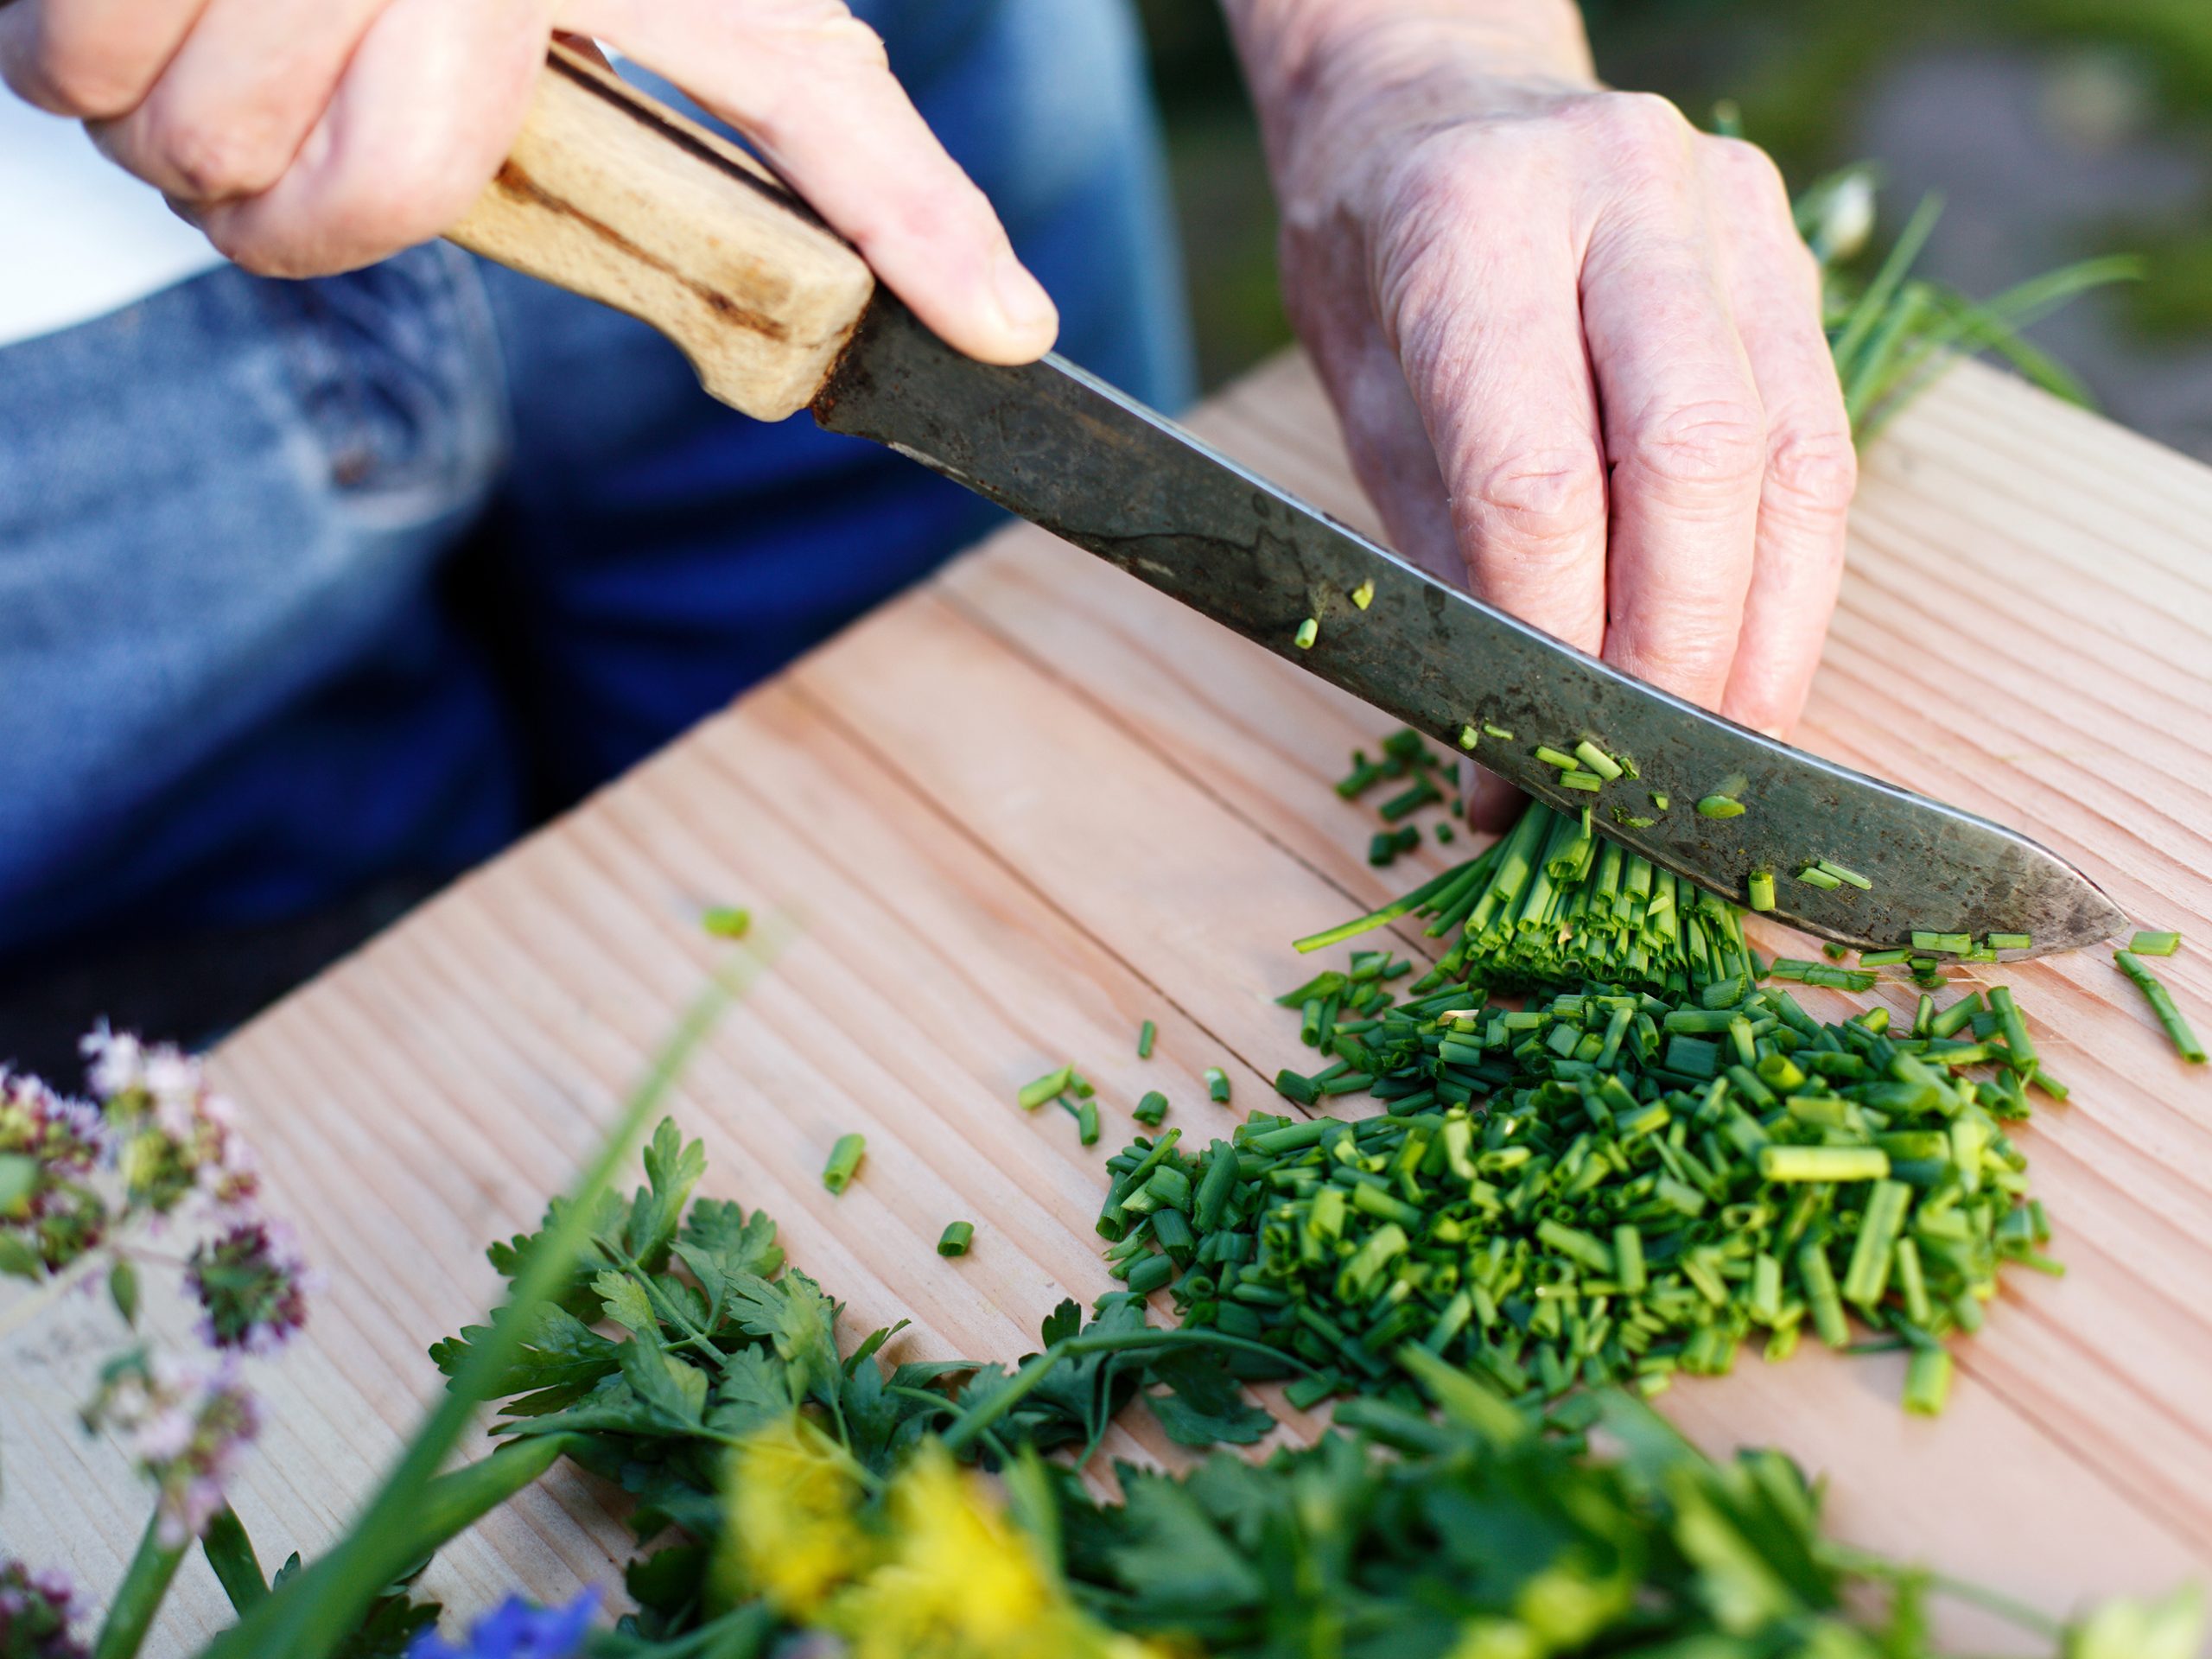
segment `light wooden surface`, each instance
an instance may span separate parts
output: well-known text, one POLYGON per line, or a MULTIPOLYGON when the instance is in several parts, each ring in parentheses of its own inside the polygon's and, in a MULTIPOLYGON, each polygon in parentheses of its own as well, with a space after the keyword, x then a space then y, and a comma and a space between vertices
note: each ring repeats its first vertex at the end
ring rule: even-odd
MULTIPOLYGON (((771 1210, 794 1260, 850 1302, 848 1333, 910 1313, 898 1356, 1017 1355, 1058 1297, 1106 1290, 1090 1224, 1131 1103, 1156 1085, 1200 1141, 1273 1096, 1264 1080, 1304 1051, 1270 995, 1308 972, 1287 944, 1411 884, 1363 865, 1368 818, 1328 792, 1349 747, 1380 735, 1376 715, 1083 555, 1019 528, 847 632, 550 830, 467 880, 226 1044, 219 1060, 269 1166, 271 1205, 296 1219, 332 1281, 305 1339, 268 1374, 270 1427, 237 1503, 270 1561, 329 1536, 436 1385, 423 1345, 482 1309, 493 1284, 480 1251, 566 1181, 715 957, 695 918, 710 903, 788 912, 804 933, 683 1080, 677 1114, 710 1150, 709 1191, 771 1210), (1063 1114, 1017 1112, 1014 1087, 1065 1058, 1101 1084, 1107 1135, 1085 1151, 1063 1114), (868 1163, 841 1200, 817 1183, 830 1141, 851 1128, 868 1135, 868 1163), (955 1217, 979 1224, 974 1254, 948 1263, 931 1246, 955 1217), (1205 1103, 1198 1073, 1218 1062, 1234 1079, 1234 1113, 1205 1103), (1156 1058, 1135 1059, 1135 1028, 1160 1022, 1156 1058)), ((2212 1012, 2212 472, 1980 371, 1942 385, 1869 456, 1845 597, 1804 738, 1814 747, 2024 826, 2084 866, 2147 924, 2183 928, 2194 944, 2160 971, 2205 1030, 2212 1012)), ((1834 1525, 1853 1541, 1937 1561, 2046 1607, 2212 1574, 2212 1077, 2183 1070, 2103 952, 2007 969, 2042 1049, 2075 1093, 2023 1135, 2069 1273, 2061 1282, 2013 1273, 1938 1422, 1902 1415, 1895 1357, 1841 1360, 1821 1351, 1675 1387, 1662 1407, 1707 1447, 1778 1443, 1829 1479, 1834 1525)), ((1 1545, 110 1585, 143 1524, 141 1500, 115 1452, 71 1423, 99 1319, 91 1309, 0 1357, 1 1545)), ((449 1548, 429 1585, 460 1607, 617 1580, 628 1541, 587 1480, 560 1475, 449 1548)), ((1198 422, 1218 442, 1355 523, 1370 524, 1308 371, 1286 359, 1230 391, 1198 422)), ((157 1649, 181 1652, 220 1617, 213 1577, 188 1565, 157 1649)), ((1158 1453, 1123 1433, 1118 1455, 1158 1453)))

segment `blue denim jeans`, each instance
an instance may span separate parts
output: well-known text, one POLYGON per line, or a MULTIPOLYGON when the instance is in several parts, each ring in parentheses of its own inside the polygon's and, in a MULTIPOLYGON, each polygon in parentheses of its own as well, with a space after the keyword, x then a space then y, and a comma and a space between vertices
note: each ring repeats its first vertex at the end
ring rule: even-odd
MULTIPOLYGON (((601 781, 973 539, 990 521, 974 499, 884 450, 818 432, 805 417, 765 426, 710 403, 672 348, 639 324, 438 245, 346 277, 286 284, 222 269, 87 325, 0 350, 0 968, 22 965, 51 941, 257 920, 309 909, 389 874, 454 871, 495 849, 543 810, 601 781)), ((862 0, 926 117, 988 193, 1064 312, 1063 352, 1154 403, 1173 408, 1188 392, 1178 272, 1134 23, 1118 0, 862 0)))

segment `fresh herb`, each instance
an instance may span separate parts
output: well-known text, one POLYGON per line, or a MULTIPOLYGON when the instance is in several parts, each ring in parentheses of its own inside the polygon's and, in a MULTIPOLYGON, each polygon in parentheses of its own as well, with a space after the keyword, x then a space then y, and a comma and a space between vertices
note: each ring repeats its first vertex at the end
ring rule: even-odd
POLYGON ((1770 870, 1755 869, 1748 877, 1746 886, 1749 907, 1755 912, 1770 912, 1775 909, 1777 902, 1774 874, 1770 870))
POLYGON ((1711 819, 1726 819, 1743 815, 1745 809, 1738 801, 1726 794, 1716 793, 1706 796, 1696 802, 1695 810, 1700 816, 1711 819))
POLYGON ((1148 1127, 1156 1128, 1162 1122, 1169 1109, 1169 1101, 1165 1094, 1156 1090, 1145 1093, 1131 1114, 1135 1121, 1148 1127))
POLYGON ((2175 955, 2182 942, 2182 936, 2177 931, 2139 931, 2133 937, 2128 950, 2137 957, 2152 956, 2164 957, 2175 955))
POLYGON ((1309 616, 1300 624, 1294 636, 1294 644, 1301 650, 1310 649, 1318 640, 1319 624, 1318 619, 1309 616))
POLYGON ((1034 1079, 1020 1089, 1016 1097, 1018 1105, 1025 1111, 1034 1110, 1058 1096, 1071 1086, 1075 1074, 1071 1063, 1034 1079))
POLYGON ((936 1247, 938 1255, 947 1257, 957 1257, 967 1254, 971 1245, 975 1230, 973 1224, 963 1220, 957 1220, 946 1225, 936 1247))
POLYGON ((1374 600, 1376 590, 1375 583, 1370 577, 1363 580, 1352 592, 1350 596, 1356 607, 1363 612, 1369 608, 1374 600))
POLYGON ((2113 961, 2141 991, 2183 1060, 2200 1064, 2208 1058, 2205 1048, 2177 1007, 2165 988, 2132 950, 2116 950, 2113 961))
POLYGON ((1152 1056, 1157 1035, 1156 1023, 1147 1019, 1141 1023, 1139 1033, 1136 1052, 1140 1058, 1148 1058, 1152 1056))
POLYGON ((857 1132, 841 1135, 833 1147, 822 1174, 823 1186, 833 1195, 840 1195, 844 1192, 857 1171, 865 1153, 865 1137, 857 1132))
POLYGON ((1230 1084, 1225 1071, 1218 1066, 1206 1068, 1203 1075, 1210 1099, 1215 1103, 1227 1104, 1230 1098, 1230 1084))
POLYGON ((742 939, 750 931, 753 919, 750 910, 730 907, 714 907, 704 912, 700 918, 702 930, 711 936, 726 940, 742 939))

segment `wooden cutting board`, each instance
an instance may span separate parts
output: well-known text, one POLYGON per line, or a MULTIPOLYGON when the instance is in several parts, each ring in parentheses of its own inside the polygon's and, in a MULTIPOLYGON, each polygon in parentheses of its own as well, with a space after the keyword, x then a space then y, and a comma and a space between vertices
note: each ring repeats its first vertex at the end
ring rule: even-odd
MULTIPOLYGON (((709 1191, 771 1210, 795 1262, 849 1301, 848 1336, 910 1315, 896 1357, 1016 1356, 1058 1298, 1106 1291, 1090 1223, 1137 1096, 1157 1086, 1201 1142, 1251 1107, 1281 1108, 1266 1081, 1305 1051, 1271 995, 1308 973, 1287 941, 1369 907, 1420 879, 1419 860, 1378 874, 1363 863, 1370 818, 1329 792, 1349 748, 1382 734, 1380 717, 1082 554, 1018 526, 830 643, 545 831, 467 880, 223 1045, 215 1062, 268 1165, 270 1207, 296 1220, 329 1281, 305 1338, 266 1372, 269 1429, 235 1499, 268 1564, 331 1537, 438 1385, 423 1346, 484 1309, 495 1284, 480 1253, 566 1182, 717 957, 696 919, 711 904, 785 912, 804 930, 766 981, 718 1030, 681 1085, 676 1115, 709 1149, 709 1191), (1014 1109, 1020 1083, 1071 1058, 1101 1085, 1106 1136, 1084 1150, 1065 1115, 1014 1109), (817 1182, 830 1142, 855 1128, 869 1141, 861 1178, 839 1199, 817 1182), (973 1255, 946 1262, 931 1246, 950 1218, 978 1224, 973 1255), (1234 1110, 1207 1103, 1199 1073, 1218 1063, 1234 1080, 1234 1110), (1134 1057, 1137 1025, 1159 1021, 1156 1057, 1134 1057)), ((1813 748, 2026 828, 2087 869, 2147 925, 2183 929, 2192 944, 2160 971, 2203 1031, 2212 1016, 2212 472, 1983 370, 1961 370, 1935 391, 1868 457, 1842 605, 1802 739, 1813 748)), ((2074 1092, 2020 1137, 2057 1230, 2063 1281, 2013 1273, 1938 1422, 1901 1414, 1896 1356, 1841 1359, 1822 1351, 1675 1387, 1661 1407, 1707 1448, 1777 1443, 1827 1478, 1841 1535, 1981 1580, 2046 1609, 2212 1573, 2212 1075, 2178 1064, 2133 990, 2100 952, 2006 969, 2040 1048, 2074 1092)), ((0 1547, 111 1586, 143 1526, 144 1503, 113 1446, 82 1436, 71 1414, 111 1333, 89 1305, 0 1349, 0 1547)), ((560 1473, 447 1550, 425 1587, 470 1611, 517 1587, 548 1599, 618 1580, 629 1542, 590 1481, 560 1473)), ((1232 453, 1372 530, 1310 371, 1286 357, 1218 397, 1195 423, 1232 453)), ((214 1580, 193 1560, 149 1652, 188 1652, 223 1618, 214 1580)), ((1118 1431, 1113 1455, 1160 1458, 1173 1450, 1118 1431)))

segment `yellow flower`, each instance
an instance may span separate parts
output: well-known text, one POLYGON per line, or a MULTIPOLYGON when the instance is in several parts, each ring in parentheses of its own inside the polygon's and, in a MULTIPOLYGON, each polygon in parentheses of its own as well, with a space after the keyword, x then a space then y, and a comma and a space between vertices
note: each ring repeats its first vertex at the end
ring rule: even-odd
POLYGON ((727 1605, 759 1594, 789 1618, 803 1621, 817 1611, 831 1592, 865 1566, 869 1545, 854 1515, 863 1492, 858 1470, 847 1453, 812 1423, 796 1413, 748 1436, 731 1452, 726 1475, 725 1529, 713 1563, 711 1586, 717 1600, 727 1605))
POLYGON ((837 1594, 824 1610, 822 1623, 846 1637, 854 1659, 1142 1659, 1151 1649, 1103 1630, 1075 1607, 1030 1539, 1013 1524, 985 1483, 958 1470, 944 1449, 931 1441, 895 1478, 889 1497, 891 1534, 887 1558, 861 1580, 837 1594))

